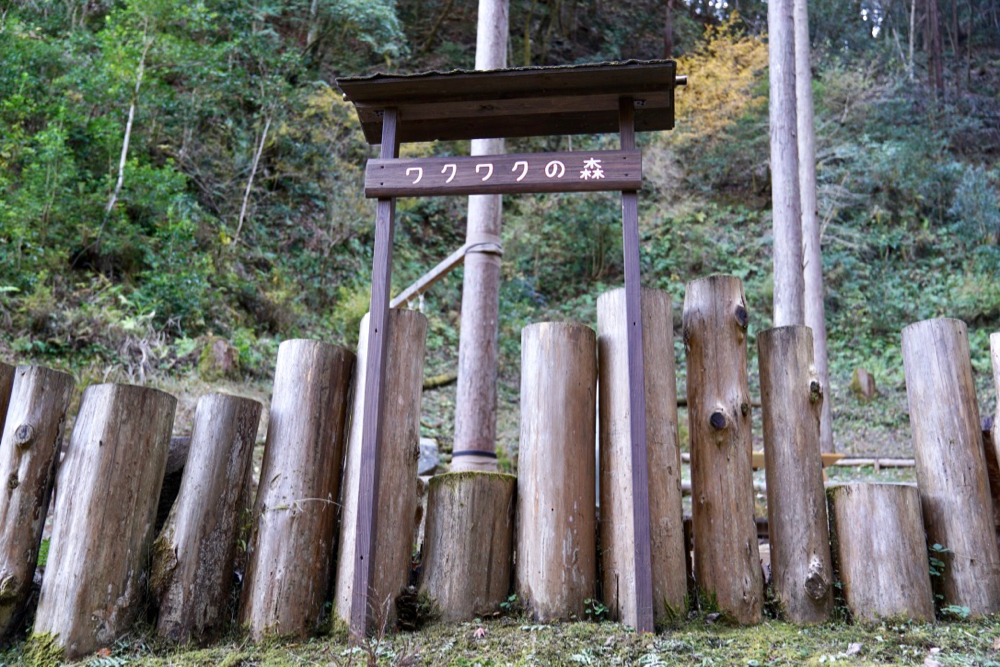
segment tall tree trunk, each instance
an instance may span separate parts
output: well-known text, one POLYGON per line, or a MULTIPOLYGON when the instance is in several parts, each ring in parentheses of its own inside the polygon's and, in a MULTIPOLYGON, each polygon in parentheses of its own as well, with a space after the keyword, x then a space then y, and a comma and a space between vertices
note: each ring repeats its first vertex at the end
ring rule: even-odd
POLYGON ((799 189, 798 149, 796 137, 796 99, 793 0, 772 0, 768 4, 771 168, 772 196, 774 290, 773 317, 774 326, 804 324, 803 293, 804 289, 801 208, 799 189))
POLYGON ((942 53, 940 25, 937 0, 927 0, 927 7, 925 27, 925 47, 928 52, 928 68, 929 86, 934 90, 936 95, 943 95, 944 91, 942 53))
MULTIPOLYGON (((499 309, 501 205, 501 197, 497 195, 474 195, 469 198, 465 264, 459 350, 459 360, 454 447, 455 452, 469 451, 486 453, 456 457, 451 470, 495 470, 497 346, 499 309)), ((476 68, 481 70, 506 67, 509 0, 480 0, 477 45, 476 68)), ((499 139, 472 140, 471 155, 485 155, 503 153, 503 141, 499 139)))
POLYGON ((251 168, 242 202, 237 228, 233 240, 233 248, 238 242, 245 219, 248 202, 256 172, 258 168, 259 162, 266 140, 271 121, 271 117, 267 115, 258 147, 254 155, 251 168))
POLYGON ((663 59, 671 59, 673 52, 673 29, 672 22, 673 0, 667 0, 665 12, 664 37, 664 46, 663 59))
POLYGON ((916 25, 916 0, 911 0, 910 9, 910 14, 908 54, 908 78, 912 81, 914 77, 914 48, 916 25))
MULTIPOLYGON (((803 245, 804 324, 812 329, 815 364, 821 385, 825 388, 829 388, 829 375, 825 316, 820 227, 818 217, 816 187, 816 161, 814 113, 811 83, 810 49, 807 0, 794 0, 795 76, 798 166, 798 183, 800 192, 802 241, 803 245)), ((832 424, 831 392, 827 391, 821 410, 820 447, 823 452, 834 452, 832 424)))

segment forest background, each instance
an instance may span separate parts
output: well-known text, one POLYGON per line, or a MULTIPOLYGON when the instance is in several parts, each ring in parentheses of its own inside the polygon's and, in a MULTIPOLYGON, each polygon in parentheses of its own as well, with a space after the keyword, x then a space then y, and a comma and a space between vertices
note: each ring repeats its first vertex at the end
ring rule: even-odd
MULTIPOLYGON (((359 322, 368 306, 375 205, 363 197, 363 165, 375 152, 365 144, 356 117, 334 86, 336 76, 474 67, 477 3, 457 0, 7 0, 0 4, 0 331, 0 359, 68 369, 81 385, 114 380, 153 384, 179 395, 187 409, 210 388, 267 396, 279 341, 302 336, 355 346, 359 322)), ((816 112, 818 200, 822 230, 835 436, 839 451, 892 454, 910 451, 899 333, 911 321, 947 315, 968 321, 982 406, 990 412, 988 334, 1000 327, 1000 9, 992 0, 815 0, 809 5, 816 112), (867 403, 847 391, 857 367, 873 373, 881 393, 867 403)), ((510 65, 550 65, 665 56, 665 31, 688 86, 678 90, 676 130, 640 135, 646 179, 640 202, 643 283, 673 295, 677 332, 685 282, 714 272, 742 277, 751 311, 750 357, 755 364, 755 333, 769 326, 772 298, 766 4, 756 1, 654 0, 511 0, 510 65)), ((498 451, 508 470, 516 456, 520 329, 529 322, 571 318, 594 325, 596 297, 623 282, 619 199, 610 195, 517 196, 504 198, 500 339, 500 419, 498 451)), ((392 293, 396 294, 464 242, 466 200, 462 198, 400 199, 392 293)), ((462 268, 431 289, 419 306, 429 318, 426 376, 454 373, 457 364, 462 268)), ((424 392, 423 434, 440 440, 447 460, 453 426, 454 386, 424 392)), ((508 140, 507 151, 614 148, 614 135, 508 140)), ((403 155, 465 155, 467 141, 404 145, 403 155)), ((684 393, 683 351, 676 335, 680 394, 684 393)))

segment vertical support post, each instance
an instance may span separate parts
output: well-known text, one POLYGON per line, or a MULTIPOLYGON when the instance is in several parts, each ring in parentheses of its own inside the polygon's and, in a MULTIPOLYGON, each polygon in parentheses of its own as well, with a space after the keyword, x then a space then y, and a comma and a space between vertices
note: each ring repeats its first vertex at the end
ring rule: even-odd
MULTIPOLYGON (((630 421, 631 458, 635 567, 636 631, 641 632, 654 632, 654 621, 652 591, 652 574, 646 429, 645 388, 640 292, 641 288, 637 201, 639 195, 634 191, 622 191, 623 243, 626 300, 630 421)), ((635 146, 634 125, 634 106, 632 97, 622 97, 619 101, 620 137, 622 150, 633 150, 635 146)))
MULTIPOLYGON (((395 214, 395 198, 379 199, 377 203, 375 243, 371 295, 363 411, 364 419, 363 424, 354 556, 355 564, 350 617, 350 634, 355 641, 361 641, 367 633, 370 614, 369 596, 374 572, 372 557, 375 550, 379 488, 379 459, 377 451, 381 444, 384 397, 384 376, 389 320, 388 315, 395 214)), ((396 135, 398 116, 395 107, 384 110, 380 159, 392 159, 398 157, 398 145, 396 135)))

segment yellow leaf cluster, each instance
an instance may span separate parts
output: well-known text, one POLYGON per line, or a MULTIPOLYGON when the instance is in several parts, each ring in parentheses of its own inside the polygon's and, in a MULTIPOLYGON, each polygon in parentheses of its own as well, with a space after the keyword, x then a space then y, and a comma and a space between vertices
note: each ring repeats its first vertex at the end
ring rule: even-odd
POLYGON ((734 12, 726 22, 718 26, 709 26, 698 49, 677 59, 677 74, 688 76, 688 84, 676 90, 676 135, 678 140, 715 140, 740 117, 766 101, 763 85, 759 86, 768 63, 768 51, 762 37, 747 36, 740 28, 738 15, 734 12))

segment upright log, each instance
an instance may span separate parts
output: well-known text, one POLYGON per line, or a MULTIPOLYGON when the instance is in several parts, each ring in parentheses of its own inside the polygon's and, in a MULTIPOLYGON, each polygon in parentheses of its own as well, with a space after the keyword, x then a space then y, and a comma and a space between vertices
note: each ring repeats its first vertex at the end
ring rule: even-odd
POLYGON ((240 528, 249 519, 252 478, 252 457, 262 405, 254 400, 214 392, 199 399, 194 417, 190 450, 178 497, 153 548, 151 586, 159 608, 157 633, 182 643, 218 629, 226 619, 240 528))
POLYGON ((594 452, 596 363, 594 331, 582 324, 566 322, 532 324, 522 329, 521 386, 521 418, 517 501, 518 515, 516 589, 535 619, 546 620, 584 615, 586 599, 594 597, 596 585, 595 472, 594 452))
POLYGON ((687 390, 690 437, 695 578, 701 591, 713 606, 737 623, 751 624, 761 621, 763 584, 756 530, 751 467, 751 404, 748 387, 746 339, 749 319, 742 283, 737 277, 714 275, 687 284, 683 313, 683 331, 688 369, 687 390))
POLYGON ((772 587, 785 619, 795 623, 820 623, 829 619, 833 604, 831 560, 820 442, 823 389, 813 362, 813 338, 811 330, 803 325, 767 329, 757 336, 760 374, 772 587))
POLYGON ((968 607, 974 617, 1000 612, 1000 556, 993 528, 993 509, 981 437, 981 427, 972 370, 966 325, 958 320, 943 318, 917 322, 902 331, 902 349, 917 476, 928 541, 950 548, 940 588, 946 604, 968 607))
MULTIPOLYGON (((641 295, 645 388, 648 482, 654 611, 656 620, 672 619, 686 610, 686 587, 680 465, 677 430, 677 409, 671 302, 669 293, 643 288, 641 295)), ((629 427, 630 403, 627 346, 628 332, 624 288, 602 293, 597 303, 599 375, 600 381, 599 403, 601 551, 604 602, 613 618, 635 628, 637 622, 636 601, 633 594, 635 574, 631 462, 629 427)))
POLYGON ((917 488, 911 485, 883 483, 855 483, 834 486, 828 489, 830 521, 834 539, 834 556, 844 599, 856 620, 875 621, 882 618, 904 617, 926 621, 934 621, 934 607, 929 575, 929 564, 917 488))
POLYGON ((314 340, 287 340, 279 346, 261 477, 253 510, 254 531, 250 544, 250 557, 241 600, 240 621, 256 640, 266 635, 306 636, 320 621, 329 586, 337 524, 337 505, 350 384, 355 356, 345 348, 314 340))
MULTIPOLYGON (((374 571, 373 590, 369 592, 370 619, 391 628, 396 616, 395 599, 407 586, 411 568, 416 502, 417 465, 419 456, 419 423, 427 324, 426 318, 419 311, 394 309, 389 311, 389 321, 385 368, 390 369, 385 378, 385 400, 381 440, 378 452, 381 484, 376 539, 372 567, 374 571)), ((361 458, 361 437, 364 426, 363 408, 369 319, 367 315, 362 321, 358 354, 358 371, 355 381, 354 404, 344 473, 343 516, 335 590, 335 604, 338 615, 346 621, 350 619, 355 577, 355 550, 361 458)))
POLYGON ((74 379, 68 374, 36 366, 19 366, 15 374, 7 417, 0 440, 0 480, 5 480, 5 489, 0 495, 0 636, 5 636, 18 625, 31 590, 43 528, 49 505, 65 414, 69 406, 75 384, 74 379))
MULTIPOLYGON (((997 395, 996 407, 991 426, 992 438, 992 445, 994 453, 994 459, 1000 462, 1000 426, 1000 332, 990 334, 990 351, 992 370, 995 392, 997 395)), ((994 512, 1000 514, 1000 507, 994 507, 994 512)))
POLYGON ((443 474, 430 478, 427 520, 423 554, 423 570, 421 588, 435 602, 443 621, 465 621, 481 615, 496 612, 508 597, 513 563, 514 503, 517 480, 516 476, 499 473, 469 471, 443 474))
POLYGON ((0 362, 0 431, 2 431, 7 412, 13 384, 15 371, 15 367, 6 363, 0 362))
POLYGON ((127 631, 141 610, 157 502, 163 477, 176 405, 175 397, 153 389, 129 385, 101 384, 85 389, 66 455, 59 468, 55 519, 33 632, 35 636, 50 635, 69 661, 108 645, 127 631))

